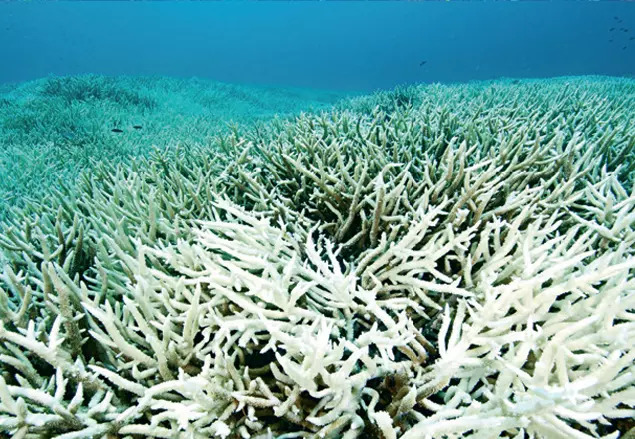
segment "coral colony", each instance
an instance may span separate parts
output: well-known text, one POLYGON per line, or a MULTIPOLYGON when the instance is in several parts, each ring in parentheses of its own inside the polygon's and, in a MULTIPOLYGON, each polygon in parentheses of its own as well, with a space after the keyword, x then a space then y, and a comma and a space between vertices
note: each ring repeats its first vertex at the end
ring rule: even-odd
POLYGON ((0 227, 0 436, 16 438, 202 438, 336 438, 353 439, 634 437, 635 389, 635 81, 587 77, 549 80, 418 86, 346 100, 328 111, 274 120, 255 129, 222 134, 207 145, 181 145, 113 166, 99 163, 73 183, 52 188, 45 198, 16 207, 0 227))

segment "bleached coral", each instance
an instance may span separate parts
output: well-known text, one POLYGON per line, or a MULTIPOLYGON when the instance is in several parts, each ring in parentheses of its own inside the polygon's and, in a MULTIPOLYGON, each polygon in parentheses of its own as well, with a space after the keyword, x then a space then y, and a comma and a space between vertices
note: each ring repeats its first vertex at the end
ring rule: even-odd
POLYGON ((295 438, 304 437, 356 438, 615 437, 627 431, 635 414, 635 275, 635 188, 626 189, 622 171, 632 162, 626 145, 618 155, 625 163, 616 164, 595 131, 575 117, 547 123, 553 109, 510 112, 510 119, 491 113, 475 123, 459 126, 443 108, 433 117, 410 106, 422 96, 414 95, 407 106, 400 100, 389 115, 377 109, 372 117, 348 110, 320 116, 304 116, 292 123, 273 122, 270 132, 223 137, 215 157, 205 149, 169 151, 112 171, 104 167, 71 190, 63 190, 47 203, 30 207, 6 222, 0 240, 6 260, 0 284, 0 430, 17 437, 295 438), (506 128, 495 137, 488 127, 499 124, 506 128))

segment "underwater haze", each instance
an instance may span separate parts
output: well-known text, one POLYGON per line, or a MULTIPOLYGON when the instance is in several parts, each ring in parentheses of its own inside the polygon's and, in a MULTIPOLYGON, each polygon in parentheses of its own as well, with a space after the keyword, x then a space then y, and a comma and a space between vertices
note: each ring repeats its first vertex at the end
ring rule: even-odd
POLYGON ((536 2, 314 2, 88 2, 0 2, 0 82, 28 80, 48 75, 73 75, 77 74, 194 76, 232 82, 366 91, 408 83, 462 81, 503 77, 542 77, 589 74, 629 76, 635 72, 635 5, 630 2, 590 2, 568 1, 536 2))
POLYGON ((635 2, 0 2, 0 439, 635 439, 635 2))

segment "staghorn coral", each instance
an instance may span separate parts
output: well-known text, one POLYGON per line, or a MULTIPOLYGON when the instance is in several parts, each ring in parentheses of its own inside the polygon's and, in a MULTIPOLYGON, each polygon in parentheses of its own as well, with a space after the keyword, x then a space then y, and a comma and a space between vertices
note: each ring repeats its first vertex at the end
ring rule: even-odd
POLYGON ((346 95, 342 93, 238 85, 195 79, 135 77, 110 77, 94 75, 51 77, 0 88, 0 218, 4 218, 8 205, 22 205, 27 199, 37 199, 60 179, 69 182, 75 180, 82 170, 92 170, 94 161, 128 162, 130 157, 146 156, 155 147, 163 148, 177 142, 205 145, 220 132, 236 130, 236 122, 243 128, 276 115, 286 117, 311 108, 326 108, 346 95), (113 127, 122 130, 115 134, 113 127))
MULTIPOLYGON (((635 189, 623 172, 633 164, 626 140, 633 133, 630 118, 618 109, 633 96, 627 94, 598 120, 571 108, 581 99, 604 102, 584 80, 574 82, 573 102, 561 103, 562 88, 547 83, 540 89, 502 85, 442 87, 400 90, 396 106, 367 114, 365 106, 391 99, 385 94, 352 102, 347 109, 270 124, 243 137, 236 133, 219 138, 216 148, 176 148, 112 169, 102 164, 74 186, 55 191, 42 202, 14 211, 0 234, 4 270, 0 282, 0 430, 15 437, 89 437, 356 438, 615 437, 626 432, 634 414, 635 189), (466 108, 432 103, 435 92, 484 108, 467 123, 466 108), (540 107, 530 110, 519 102, 523 96, 540 107), (509 95, 493 93, 502 86, 509 95)), ((628 83, 600 83, 597 91, 633 86, 628 83)))

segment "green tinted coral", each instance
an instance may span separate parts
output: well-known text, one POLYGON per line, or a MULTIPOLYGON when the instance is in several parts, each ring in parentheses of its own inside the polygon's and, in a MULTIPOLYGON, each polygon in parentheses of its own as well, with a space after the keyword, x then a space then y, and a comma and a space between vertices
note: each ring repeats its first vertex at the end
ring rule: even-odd
POLYGON ((38 197, 60 179, 68 183, 72 183, 83 169, 91 169, 94 161, 126 162, 132 157, 145 156, 155 148, 174 147, 177 143, 208 145, 219 133, 228 131, 227 123, 239 123, 244 127, 260 120, 268 119, 276 115, 287 117, 305 110, 326 108, 346 95, 342 93, 236 85, 195 79, 111 77, 88 75, 76 77, 53 77, 5 87, 0 92, 0 218, 4 216, 8 205, 22 205, 26 199, 38 197))

